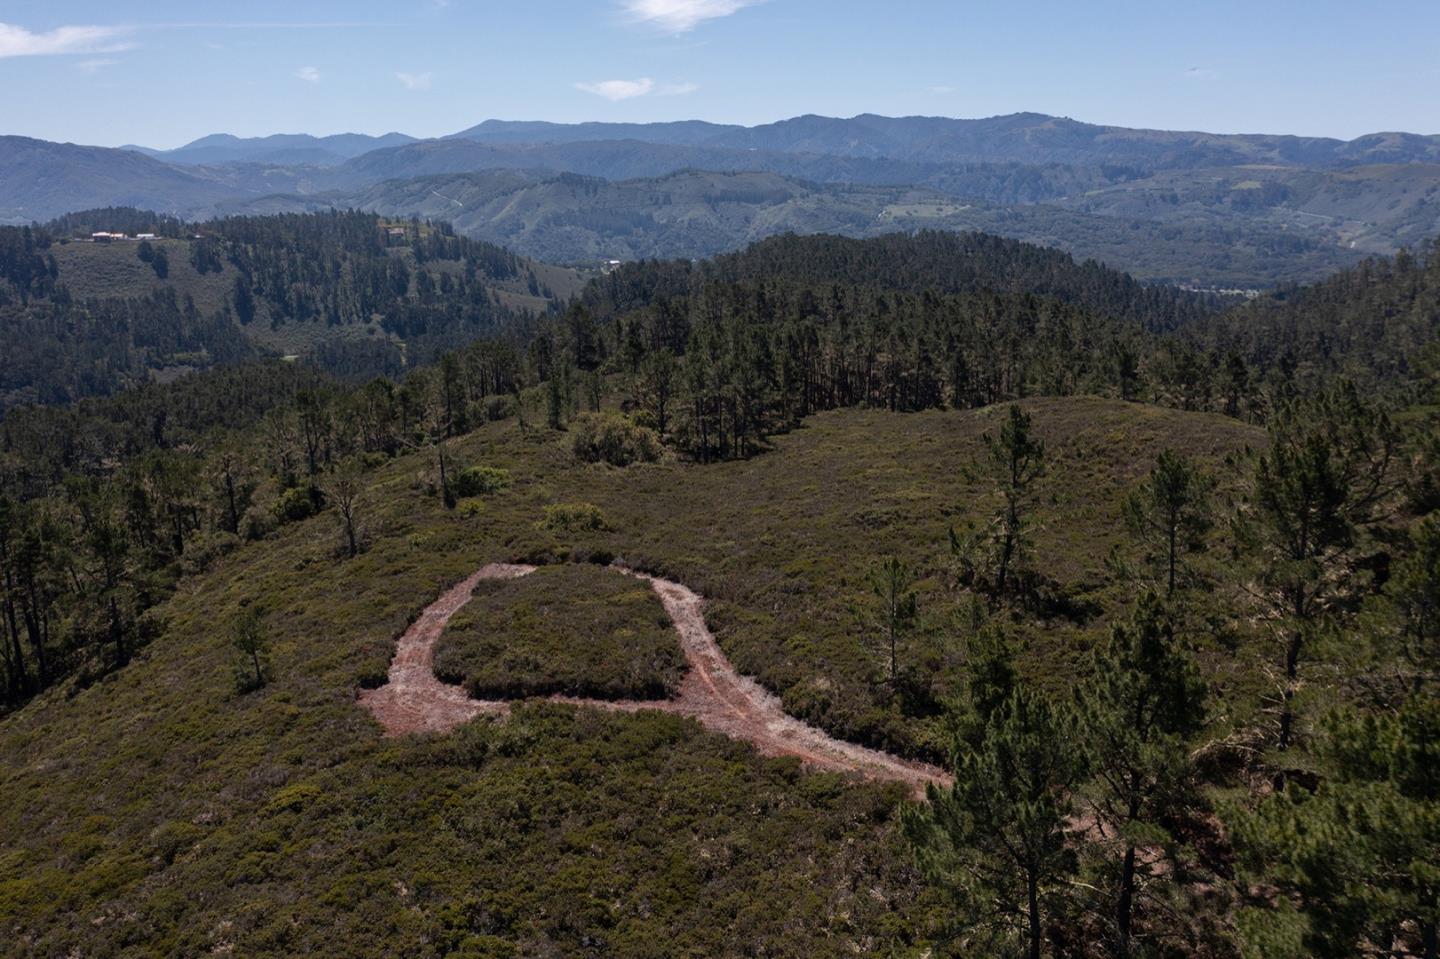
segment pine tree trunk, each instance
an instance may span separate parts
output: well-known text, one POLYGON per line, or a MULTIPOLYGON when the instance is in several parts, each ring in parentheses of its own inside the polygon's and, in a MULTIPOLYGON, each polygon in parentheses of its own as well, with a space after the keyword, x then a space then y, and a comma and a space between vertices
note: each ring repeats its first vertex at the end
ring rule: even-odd
POLYGON ((228 521, 229 533, 238 534, 238 524, 239 520, 236 502, 236 494, 233 477, 227 470, 225 479, 228 504, 228 521))
POLYGON ((16 670, 12 678, 17 700, 29 691, 29 677, 26 669, 18 622, 15 611, 15 604, 8 594, 10 585, 7 570, 7 594, 4 605, 6 631, 9 639, 16 670))
POLYGON ((1007 520, 1007 526, 1002 544, 1000 560, 998 566, 995 589, 996 595, 1003 595, 1007 581, 1009 567, 1014 548, 1014 538, 1007 520))
POLYGON ((37 664, 39 686, 40 690, 49 686, 50 674, 45 641, 45 630, 41 623, 33 578, 28 584, 29 602, 24 611, 23 618, 37 664))
POLYGON ((1119 955, 1123 957, 1130 954, 1134 886, 1136 866, 1136 851, 1134 846, 1127 846, 1122 868, 1116 918, 1119 942, 1119 955))
POLYGON ((440 479, 442 490, 442 503, 446 509, 451 509, 456 505, 448 483, 443 443, 437 445, 439 464, 440 479))
POLYGON ((1280 721, 1280 733, 1278 746, 1280 750, 1288 750, 1293 738, 1295 685, 1298 677, 1298 663, 1303 641, 1301 632, 1297 629, 1287 641, 1285 661, 1285 685, 1282 695, 1282 709, 1280 721))
POLYGON ((124 644, 123 630, 119 614, 118 606, 113 596, 109 600, 110 623, 109 627, 112 641, 115 647, 117 664, 124 667, 128 661, 128 654, 124 644))
POLYGON ((1028 907, 1028 959, 1040 959, 1042 935, 1038 899, 1038 885, 1033 873, 1027 879, 1028 907))
POLYGON ((1168 532, 1168 563, 1167 596, 1173 596, 1175 590, 1176 580, 1177 550, 1177 529, 1175 524, 1172 520, 1168 532))

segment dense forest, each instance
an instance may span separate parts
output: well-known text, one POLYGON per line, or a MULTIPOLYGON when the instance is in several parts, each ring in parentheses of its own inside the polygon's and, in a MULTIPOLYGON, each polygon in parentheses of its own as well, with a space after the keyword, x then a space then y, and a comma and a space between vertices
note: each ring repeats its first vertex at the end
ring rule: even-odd
MULTIPOLYGON (((527 323, 497 306, 481 280, 522 265, 427 224, 409 225, 409 259, 396 258, 374 217, 339 215, 222 220, 190 253, 234 278, 230 331, 259 320, 347 325, 370 317, 436 356, 364 381, 276 360, 216 369, 68 404, 11 409, 0 424, 0 703, 12 710, 53 689, 79 690, 121 670, 166 628, 163 603, 186 577, 320 515, 336 526, 335 563, 365 551, 356 505, 368 481, 399 461, 410 480, 385 474, 441 509, 485 519, 487 474, 467 436, 502 423, 525 454, 593 465, 592 486, 636 463, 681 459, 691 486, 739 460, 765 460, 780 438, 823 412, 852 408, 881 416, 989 408, 971 461, 944 464, 968 483, 974 503, 948 510, 947 561, 920 569, 879 554, 850 628, 885 638, 870 657, 833 652, 835 681, 805 689, 778 667, 752 670, 795 712, 847 737, 950 766, 956 782, 903 809, 899 828, 932 905, 923 932, 951 955, 1426 956, 1440 953, 1440 785, 1440 629, 1440 430, 1436 421, 1440 246, 1358 267, 1322 284, 1231 308, 1207 296, 1139 285, 1114 271, 1012 241, 928 234, 865 241, 785 237, 710 263, 644 262, 595 280, 567 309, 527 323), (1094 479, 1075 434, 1043 432, 1027 398, 1105 396, 1140 420, 1146 404, 1211 415, 1226 439, 1197 454, 1170 445, 1125 469, 1124 528, 1099 583, 1069 587, 1035 547, 1057 502, 1094 479), (1084 637, 1062 660, 1074 676, 1037 680, 1046 640, 1084 637), (964 655, 918 653, 923 624, 959 636, 964 655), (928 622, 923 604, 942 595, 954 614, 928 622), (1252 675, 1224 672, 1238 656, 1252 675)), ((50 259, 51 233, 21 229, 0 234, 6 310, 34 338, 77 321, 50 259)), ((124 307, 171 330, 125 349, 221 349, 174 297, 124 307)), ((904 512, 911 489, 885 505, 861 504, 854 519, 874 538, 920 521, 904 512)), ((583 535, 542 549, 608 561, 611 531, 594 506, 583 535)), ((1133 439, 1122 420, 1102 435, 1128 453, 1133 439)), ((505 541, 518 549, 542 535, 529 521, 505 541)), ((261 640, 240 632, 262 686, 261 640)), ((803 597, 804 588, 784 581, 771 596, 803 597)), ((107 393, 119 378, 61 394, 107 393)), ((121 305, 82 307, 114 320, 121 305)))
POLYGON ((199 369, 276 355, 287 345, 297 357, 343 377, 394 375, 480 336, 510 331, 521 336, 534 315, 509 303, 496 291, 499 284, 549 298, 528 263, 498 247, 457 237, 444 225, 383 222, 373 215, 354 213, 221 219, 198 225, 123 207, 72 214, 43 227, 0 228, 0 337, 7 359, 0 376, 0 410, 25 402, 61 403, 199 369), (100 233, 152 234, 155 239, 96 242, 90 258, 71 269, 62 268, 66 246, 90 246, 90 235, 100 233), (131 257, 144 266, 145 281, 118 289, 89 274, 110 275, 131 257))
POLYGON ((647 262, 624 267, 589 286, 581 302, 537 339, 543 357, 566 356, 578 371, 620 367, 633 385, 633 400, 684 447, 703 458, 748 454, 770 434, 817 410, 861 404, 899 410, 978 407, 1027 396, 1096 393, 1261 421, 1303 382, 1312 388, 1340 374, 1413 400, 1428 377, 1425 348, 1436 336, 1437 253, 1367 263, 1322 285, 1223 310, 1216 299, 1167 288, 1147 288, 1093 263, 1077 264, 1063 254, 993 238, 922 234, 867 241, 809 237, 782 237, 710 264, 647 262))

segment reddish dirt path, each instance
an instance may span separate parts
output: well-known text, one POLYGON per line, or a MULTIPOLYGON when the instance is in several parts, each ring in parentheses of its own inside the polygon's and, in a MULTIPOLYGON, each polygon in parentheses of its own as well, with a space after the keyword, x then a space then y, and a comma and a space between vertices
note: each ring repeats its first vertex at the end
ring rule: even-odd
POLYGON ((451 617, 469 601, 478 583, 486 579, 516 579, 534 572, 534 567, 493 564, 482 568, 444 593, 422 613, 400 638, 389 670, 387 686, 360 692, 358 701, 373 713, 390 736, 423 732, 446 732, 482 714, 503 716, 508 713, 508 704, 470 699, 463 688, 440 682, 433 673, 433 649, 451 617))
MULTIPOLYGON (((675 699, 660 701, 614 701, 551 697, 552 701, 615 712, 664 711, 693 718, 708 729, 751 744, 765 756, 794 756, 812 768, 854 774, 869 780, 902 782, 921 795, 926 784, 948 785, 950 777, 939 768, 836 739, 785 713, 778 698, 753 680, 738 673, 718 645, 703 618, 703 598, 679 583, 620 569, 650 583, 674 624, 690 668, 675 699)), ((400 638, 386 686, 360 693, 359 701, 375 715, 390 736, 422 732, 446 732, 480 715, 507 716, 510 703, 470 699, 462 688, 441 683, 433 674, 433 648, 448 621, 469 599, 477 583, 484 579, 516 579, 534 571, 533 567, 496 564, 484 567, 436 599, 400 638)))

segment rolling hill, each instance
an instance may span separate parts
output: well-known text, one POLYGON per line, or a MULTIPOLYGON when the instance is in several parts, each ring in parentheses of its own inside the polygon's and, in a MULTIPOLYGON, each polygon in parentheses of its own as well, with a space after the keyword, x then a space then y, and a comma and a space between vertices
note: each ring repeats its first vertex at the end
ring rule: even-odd
MULTIPOLYGON (((441 588, 516 550, 551 548, 534 526, 547 504, 581 496, 601 505, 615 529, 579 539, 689 576, 714 596, 709 615, 726 649, 797 707, 836 721, 868 701, 867 657, 846 607, 864 570, 860 552, 840 545, 869 538, 867 517, 905 512, 912 522, 885 537, 921 565, 942 553, 946 506, 969 496, 950 464, 978 450, 985 413, 943 413, 902 419, 858 411, 825 417, 757 462, 602 472, 572 462, 557 438, 527 436, 509 419, 453 443, 456 461, 492 463, 514 477, 513 489, 487 498, 484 524, 444 508, 411 481, 427 458, 405 455, 367 475, 363 505, 375 537, 357 561, 336 562, 328 516, 289 525, 267 540, 239 546, 185 583, 163 612, 164 630, 123 673, 71 696, 50 695, 0 722, 0 847, 7 868, 0 919, 23 952, 115 954, 136 940, 173 955, 231 951, 249 956, 576 955, 750 954, 834 956, 917 949, 945 905, 911 865, 896 821, 906 791, 806 770, 662 713, 616 715, 541 703, 517 705, 507 722, 477 721, 448 736, 383 739, 377 722, 354 701, 358 682, 388 660, 393 638, 441 588), (272 639, 275 680, 255 694, 233 693, 228 633, 215 627, 262 603, 272 639), (851 491, 854 502, 816 495, 819 489, 851 491), (749 545, 757 522, 767 527, 758 554, 749 545), (791 519, 768 521, 778 502, 791 519)), ((1063 442, 1066 466, 1087 477, 1051 509, 1056 519, 1074 517, 1098 537, 1087 548, 1053 535, 1067 582, 1088 582, 1100 569, 1115 529, 1116 497, 1157 444, 1183 442, 1210 460, 1251 440, 1252 430, 1217 418, 1170 412, 1147 418, 1134 447, 1091 461, 1085 452, 1121 423, 1133 425, 1133 410, 1118 403, 1039 404, 1040 427, 1063 442)), ((1053 675, 1094 628, 1037 629, 1027 671, 1053 675)), ((932 582, 924 595, 930 623, 917 645, 944 634, 944 602, 932 582)), ((892 706, 868 717, 928 729, 936 720, 901 720, 892 706)))
MULTIPOLYGON (((1336 895, 1300 884, 1268 850, 1316 823, 1321 858, 1345 840, 1352 883, 1392 894, 1396 858, 1421 876, 1433 855, 1434 649, 1414 643, 1435 578, 1433 409, 1405 409, 1406 436, 1367 397, 1424 398, 1411 376, 1434 341, 1436 258, 1396 257, 1214 317, 1215 298, 1156 287, 1013 240, 926 232, 868 240, 786 236, 716 261, 631 263, 592 280, 578 301, 511 336, 479 321, 438 362, 352 384, 276 361, 208 371, 66 406, 20 409, 0 422, 0 703, 0 925, 16 955, 466 956, 970 956, 972 941, 955 941, 954 874, 1014 872, 1004 840, 1035 816, 1055 861, 1044 882, 1045 933, 1078 958, 1108 955, 1123 863, 1143 854, 1131 939, 1166 955, 1231 959, 1274 927, 1300 936, 1336 895), (1111 798, 1141 778, 1172 783, 1144 820, 1111 798), (1311 371, 1244 348, 1296 345, 1328 360, 1311 371), (1325 542, 1304 564, 1286 560, 1299 524, 1325 542), (1346 721, 1360 731, 1360 756, 1333 755, 1346 721), (1292 613, 1293 577, 1326 602, 1292 613), (1150 711, 1180 704, 1186 721, 1150 728, 1150 711), (1377 795, 1406 818, 1359 817, 1377 795), (940 836, 923 827, 950 810, 968 810, 940 836), (1415 787, 1383 762, 1414 756, 1415 787)), ((67 298, 65 283, 144 293, 157 247, 193 256, 195 296, 215 276, 252 287, 249 326, 357 327, 497 318, 476 308, 526 269, 513 255, 424 226, 335 213, 219 221, 197 242, 186 225, 159 217, 148 262, 129 244, 60 244, 41 230, 0 230, 0 318, 66 306, 43 331, 148 323, 151 311, 67 298)), ((1406 900, 1331 936, 1334 956, 1388 933, 1416 912, 1406 900)), ((62 225, 146 223, 140 211, 103 211, 62 225)), ((1010 916, 1026 889, 1008 881, 994 894, 1010 916)), ((184 335, 207 317, 198 308, 174 310, 184 335)), ((577 195, 607 182, 568 177, 577 195)))
POLYGON ((167 213, 196 216, 235 193, 230 187, 132 151, 54 143, 24 137, 0 136, 0 224, 42 223, 66 212, 109 206, 136 206, 167 213))

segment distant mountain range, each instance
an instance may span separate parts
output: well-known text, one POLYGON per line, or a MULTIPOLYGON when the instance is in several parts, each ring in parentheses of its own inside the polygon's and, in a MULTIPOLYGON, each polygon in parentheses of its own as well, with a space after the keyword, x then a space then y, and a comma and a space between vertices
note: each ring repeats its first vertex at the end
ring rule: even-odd
POLYGON ((226 134, 212 134, 173 150, 163 151, 133 145, 120 148, 143 153, 154 158, 181 165, 211 165, 233 163, 262 163, 266 164, 332 166, 368 152, 415 142, 416 138, 394 132, 377 137, 358 134, 343 134, 321 137, 304 134, 283 134, 252 138, 241 138, 226 134))
POLYGON ((526 255, 563 261, 651 256, 709 256, 778 232, 836 232, 857 236, 922 227, 982 229, 1056 246, 1156 279, 1223 287, 1254 287, 1315 278, 1370 253, 1387 253, 1440 232, 1440 137, 1386 132, 1352 140, 1126 129, 1030 113, 976 120, 864 115, 846 119, 806 116, 750 128, 693 121, 647 124, 488 121, 444 138, 285 135, 245 139, 217 133, 171 151, 95 148, 0 136, 0 222, 43 221, 70 210, 126 204, 199 219, 220 213, 358 207, 385 213, 449 219, 468 235, 508 244, 526 255))
POLYGON ((1328 167, 1381 163, 1440 162, 1440 136, 1421 136, 1403 133, 1376 133, 1348 141, 1326 138, 1267 135, 1233 135, 1136 129, 1090 124, 1034 112, 981 119, 926 117, 893 118, 867 114, 846 119, 809 115, 748 128, 693 121, 655 124, 555 123, 488 121, 450 137, 493 143, 563 143, 625 139, 672 145, 940 162, 1123 163, 1150 169, 1183 168, 1251 163, 1328 167))

